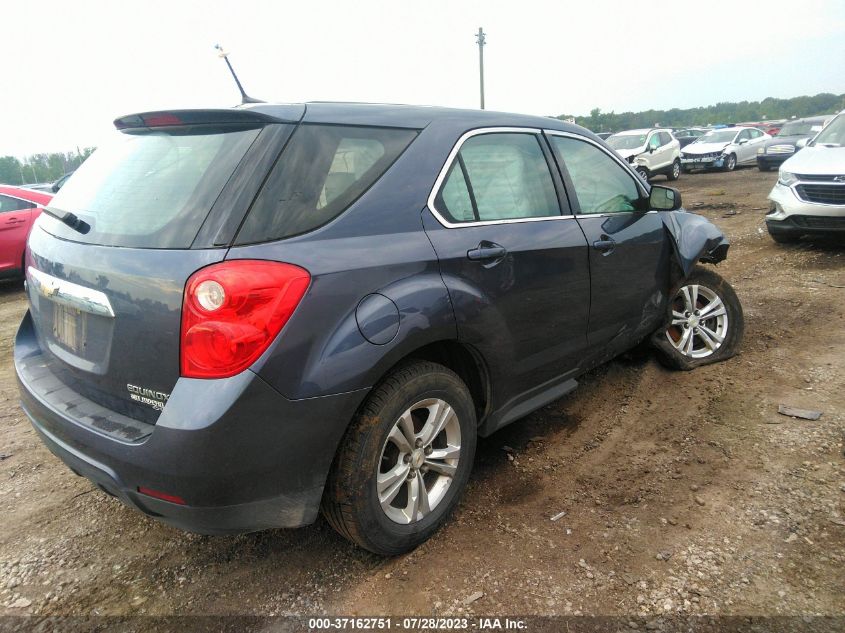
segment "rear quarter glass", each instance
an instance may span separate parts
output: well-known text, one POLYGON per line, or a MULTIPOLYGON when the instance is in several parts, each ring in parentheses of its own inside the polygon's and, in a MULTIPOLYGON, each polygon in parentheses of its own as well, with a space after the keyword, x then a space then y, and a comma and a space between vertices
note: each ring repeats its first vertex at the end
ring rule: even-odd
POLYGON ((329 222, 348 208, 382 176, 416 137, 419 131, 404 129, 331 125, 300 124, 274 167, 251 209, 236 239, 236 244, 243 245, 285 238, 309 232, 329 222))
POLYGON ((96 151, 74 174, 50 203, 49 208, 57 213, 71 212, 92 227, 82 234, 47 214, 42 221, 42 228, 60 238, 77 242, 110 246, 169 249, 189 248, 216 199, 259 133, 260 128, 198 126, 121 131, 96 151))

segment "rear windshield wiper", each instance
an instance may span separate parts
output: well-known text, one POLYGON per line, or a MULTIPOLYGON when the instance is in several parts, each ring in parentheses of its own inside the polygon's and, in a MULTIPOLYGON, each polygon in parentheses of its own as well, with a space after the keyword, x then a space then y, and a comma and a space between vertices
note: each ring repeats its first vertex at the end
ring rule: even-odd
POLYGON ((91 227, 89 224, 71 212, 62 212, 44 206, 43 211, 49 215, 57 219, 76 231, 82 234, 86 234, 90 231, 91 227))

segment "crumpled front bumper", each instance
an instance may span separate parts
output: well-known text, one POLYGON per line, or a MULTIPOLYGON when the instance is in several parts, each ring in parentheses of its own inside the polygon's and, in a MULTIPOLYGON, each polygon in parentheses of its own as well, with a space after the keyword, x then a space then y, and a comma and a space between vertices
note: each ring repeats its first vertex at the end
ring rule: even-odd
POLYGON ((683 158, 682 156, 681 163, 682 167, 689 170, 692 169, 701 169, 722 168, 724 165, 725 156, 723 155, 718 157, 696 158, 683 158))

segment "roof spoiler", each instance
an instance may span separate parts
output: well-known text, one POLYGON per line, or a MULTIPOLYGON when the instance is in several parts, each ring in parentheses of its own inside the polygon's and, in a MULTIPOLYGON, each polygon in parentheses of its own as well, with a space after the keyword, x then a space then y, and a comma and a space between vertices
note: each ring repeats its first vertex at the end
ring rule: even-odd
POLYGON ((283 122, 287 121, 262 113, 250 110, 222 109, 198 109, 194 110, 178 110, 146 112, 128 115, 115 119, 114 125, 119 130, 145 128, 216 124, 217 125, 258 125, 283 122))

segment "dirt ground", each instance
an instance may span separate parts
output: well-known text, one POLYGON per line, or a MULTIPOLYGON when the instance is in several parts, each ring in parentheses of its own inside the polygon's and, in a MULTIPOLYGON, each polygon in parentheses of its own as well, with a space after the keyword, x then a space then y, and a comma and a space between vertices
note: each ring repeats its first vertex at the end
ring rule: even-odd
POLYGON ((432 540, 409 555, 385 560, 353 547, 334 533, 322 519, 310 528, 228 537, 186 535, 126 508, 68 470, 42 446, 19 407, 11 356, 12 340, 26 301, 18 284, 0 290, 0 615, 183 614, 550 614, 653 615, 658 614, 845 615, 845 247, 828 244, 777 245, 766 235, 763 217, 775 174, 746 169, 732 173, 683 175, 677 183, 688 209, 710 218, 728 234, 733 246, 718 271, 733 284, 745 308, 746 334, 741 354, 725 363, 685 373, 665 370, 650 353, 630 354, 582 377, 578 390, 481 442, 468 494, 453 519, 432 540), (824 412, 815 423, 778 415, 780 403, 824 412))

